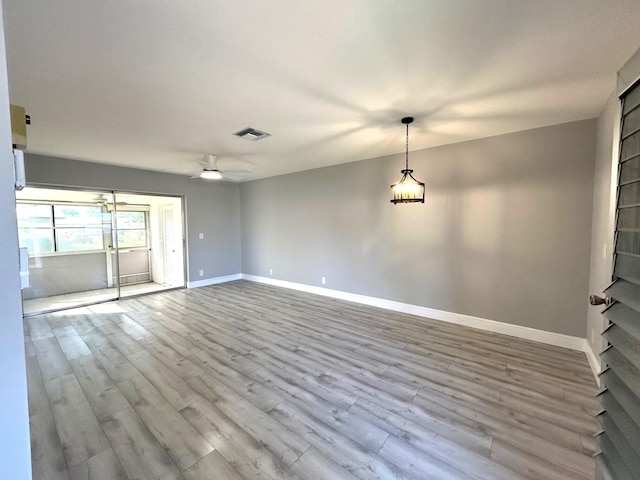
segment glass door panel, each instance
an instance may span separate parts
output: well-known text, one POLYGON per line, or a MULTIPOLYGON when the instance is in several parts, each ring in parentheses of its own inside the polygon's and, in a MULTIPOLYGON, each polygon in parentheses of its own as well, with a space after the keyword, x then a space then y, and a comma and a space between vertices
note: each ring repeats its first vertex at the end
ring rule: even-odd
POLYGON ((20 247, 27 250, 29 267, 28 286, 22 289, 24 313, 30 314, 69 308, 118 298, 117 285, 110 281, 110 247, 112 235, 112 216, 113 194, 104 192, 60 189, 51 189, 28 187, 16 193, 17 202, 16 206, 20 247))
POLYGON ((28 187, 16 193, 17 203, 16 208, 20 245, 28 254, 28 281, 22 291, 24 313, 28 315, 82 306, 128 296, 185 286, 183 227, 183 202, 181 197, 148 195, 81 190, 28 187))
POLYGON ((178 197, 135 194, 127 193, 116 193, 115 199, 116 221, 116 230, 115 239, 118 251, 117 266, 122 297, 163 290, 184 286, 184 259, 182 219, 182 198, 178 197))

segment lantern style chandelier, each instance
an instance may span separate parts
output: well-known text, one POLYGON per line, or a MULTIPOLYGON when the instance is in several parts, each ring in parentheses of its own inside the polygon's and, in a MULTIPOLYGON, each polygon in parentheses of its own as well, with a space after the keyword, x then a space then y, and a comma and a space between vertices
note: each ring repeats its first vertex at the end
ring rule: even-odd
POLYGON ((408 160, 409 124, 413 122, 413 117, 404 117, 401 121, 406 127, 405 169, 400 171, 403 175, 399 182, 391 186, 393 197, 390 202, 395 204, 402 203, 413 203, 417 202, 424 203, 425 188, 425 184, 417 180, 412 176, 413 170, 409 169, 408 160))

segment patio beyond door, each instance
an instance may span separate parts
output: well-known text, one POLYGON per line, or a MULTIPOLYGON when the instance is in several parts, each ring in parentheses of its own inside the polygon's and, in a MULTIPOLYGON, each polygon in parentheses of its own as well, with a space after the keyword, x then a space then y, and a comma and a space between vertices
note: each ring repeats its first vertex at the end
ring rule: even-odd
POLYGON ((25 314, 34 314, 112 300, 127 296, 185 286, 183 245, 182 197, 96 191, 28 187, 17 193, 17 212, 20 247, 28 250, 29 266, 28 286, 23 289, 23 309, 25 314))

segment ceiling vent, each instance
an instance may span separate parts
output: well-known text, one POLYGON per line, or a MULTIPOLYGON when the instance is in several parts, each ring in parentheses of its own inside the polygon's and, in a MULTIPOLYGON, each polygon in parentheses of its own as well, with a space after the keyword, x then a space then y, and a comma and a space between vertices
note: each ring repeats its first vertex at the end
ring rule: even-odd
POLYGON ((250 127, 245 128, 233 134, 241 138, 253 141, 257 141, 270 136, 270 134, 250 127))

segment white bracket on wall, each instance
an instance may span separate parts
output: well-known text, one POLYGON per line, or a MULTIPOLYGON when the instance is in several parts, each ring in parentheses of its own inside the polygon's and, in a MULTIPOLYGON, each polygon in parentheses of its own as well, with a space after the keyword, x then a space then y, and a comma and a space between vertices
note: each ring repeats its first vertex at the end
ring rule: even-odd
POLYGON ((22 190, 26 185, 26 181, 24 161, 24 152, 17 149, 13 149, 14 164, 14 168, 15 190, 22 190))

